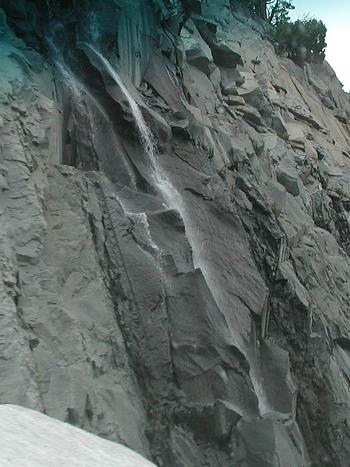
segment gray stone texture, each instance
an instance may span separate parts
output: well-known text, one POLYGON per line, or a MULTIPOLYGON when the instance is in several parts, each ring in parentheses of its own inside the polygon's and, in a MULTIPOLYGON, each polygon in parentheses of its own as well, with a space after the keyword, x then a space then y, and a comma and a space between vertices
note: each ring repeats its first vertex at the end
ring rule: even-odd
POLYGON ((261 25, 230 8, 230 1, 200 1, 99 1, 92 9, 84 2, 58 3, 55 22, 41 2, 1 2, 0 151, 0 403, 19 404, 124 444, 163 466, 295 466, 318 465, 348 467, 350 438, 350 244, 350 134, 349 129, 350 101, 328 64, 309 64, 303 69, 276 54, 261 25), (91 46, 112 64, 141 111, 156 140, 157 150, 152 161, 139 138, 133 111, 120 86, 91 46))

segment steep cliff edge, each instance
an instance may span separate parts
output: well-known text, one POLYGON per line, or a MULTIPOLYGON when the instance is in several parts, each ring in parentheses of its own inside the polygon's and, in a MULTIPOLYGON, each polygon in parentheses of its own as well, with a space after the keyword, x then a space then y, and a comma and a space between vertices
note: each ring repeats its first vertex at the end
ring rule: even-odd
POLYGON ((14 2, 2 0, 0 4, 0 295, 0 402, 23 405, 121 443, 164 466, 348 466, 350 443, 350 217, 350 100, 327 63, 302 67, 276 55, 264 26, 231 7, 228 0, 185 1, 185 12, 176 1, 127 0, 90 2, 14 2))

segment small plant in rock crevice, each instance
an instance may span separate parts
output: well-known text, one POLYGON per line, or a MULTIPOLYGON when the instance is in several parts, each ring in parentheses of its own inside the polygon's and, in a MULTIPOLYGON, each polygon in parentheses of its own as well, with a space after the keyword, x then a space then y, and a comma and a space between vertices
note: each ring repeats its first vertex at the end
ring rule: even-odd
POLYGON ((276 202, 273 202, 271 206, 271 209, 276 218, 277 218, 281 215, 282 211, 281 207, 278 206, 276 202))
POLYGON ((350 195, 346 192, 345 191, 341 186, 337 186, 334 190, 341 198, 350 198, 350 195))

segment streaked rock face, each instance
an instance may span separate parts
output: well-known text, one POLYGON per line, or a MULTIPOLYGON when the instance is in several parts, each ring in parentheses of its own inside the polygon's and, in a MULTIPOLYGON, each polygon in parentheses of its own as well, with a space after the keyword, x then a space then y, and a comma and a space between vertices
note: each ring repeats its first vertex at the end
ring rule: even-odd
POLYGON ((186 466, 263 466, 348 465, 349 433, 350 321, 350 271, 349 250, 350 170, 349 98, 327 64, 299 66, 276 55, 262 24, 231 8, 229 1, 123 1, 100 1, 93 7, 84 1, 43 6, 41 2, 25 2, 14 9, 12 2, 1 3, 0 148, 0 401, 32 408, 132 448, 161 465, 186 466), (156 141, 157 151, 152 155, 140 139, 135 104, 156 141))

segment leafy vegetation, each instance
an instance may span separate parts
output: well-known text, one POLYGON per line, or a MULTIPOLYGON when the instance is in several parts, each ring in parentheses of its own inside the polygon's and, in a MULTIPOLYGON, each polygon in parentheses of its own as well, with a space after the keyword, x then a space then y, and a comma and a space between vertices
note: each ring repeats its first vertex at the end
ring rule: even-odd
POLYGON ((312 18, 305 18, 292 22, 282 22, 277 25, 273 35, 276 42, 277 52, 285 54, 294 61, 300 64, 307 62, 320 62, 324 60, 325 56, 326 41, 325 41, 327 30, 323 22, 312 18))
POLYGON ((279 205, 275 202, 273 202, 271 206, 271 209, 276 218, 277 218, 281 215, 282 211, 282 208, 278 206, 279 205))
POLYGON ((289 12, 295 8, 291 2, 287 0, 249 0, 242 2, 247 4, 248 8, 252 10, 254 13, 270 23, 270 24, 275 25, 290 20, 289 12))
POLYGON ((290 21, 289 12, 295 8, 291 2, 282 0, 278 0, 276 1, 271 1, 267 6, 267 11, 268 15, 267 18, 270 23, 275 26, 279 24, 284 23, 290 21))
MULTIPOLYGON (((293 22, 291 20, 289 14, 291 10, 295 9, 292 0, 236 0, 248 8, 253 13, 274 26, 272 37, 276 44, 276 48, 279 53, 286 55, 298 64, 314 61, 323 61, 325 57, 326 39, 327 28, 323 22, 313 18, 305 17, 293 22)), ((235 0, 231 0, 234 6, 235 0)))
POLYGON ((347 193, 345 191, 341 186, 337 186, 335 189, 335 191, 340 197, 341 198, 350 198, 350 195, 347 193))

